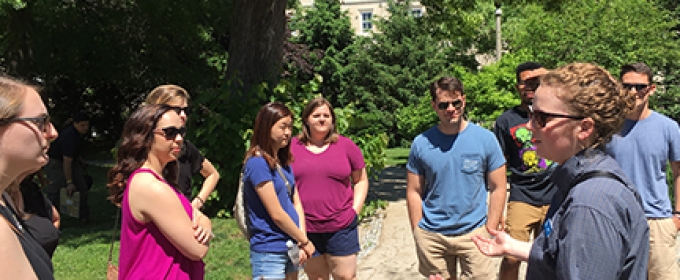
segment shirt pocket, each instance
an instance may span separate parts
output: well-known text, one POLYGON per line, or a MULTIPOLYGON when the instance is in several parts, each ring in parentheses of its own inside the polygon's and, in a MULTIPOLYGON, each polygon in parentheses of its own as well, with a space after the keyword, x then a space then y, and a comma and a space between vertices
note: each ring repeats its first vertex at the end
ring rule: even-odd
POLYGON ((481 155, 475 154, 462 154, 461 157, 462 160, 461 165, 461 171, 468 174, 472 174, 481 172, 482 168, 482 159, 481 155))

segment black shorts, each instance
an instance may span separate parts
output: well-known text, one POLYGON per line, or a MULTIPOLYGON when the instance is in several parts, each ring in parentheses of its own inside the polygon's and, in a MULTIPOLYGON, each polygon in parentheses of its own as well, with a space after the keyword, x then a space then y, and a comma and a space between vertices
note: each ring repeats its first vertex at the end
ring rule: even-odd
POLYGON ((318 253, 323 254, 328 254, 334 256, 346 256, 358 253, 360 250, 358 231, 358 216, 355 217, 351 224, 339 231, 326 233, 307 233, 309 239, 314 245, 318 253))

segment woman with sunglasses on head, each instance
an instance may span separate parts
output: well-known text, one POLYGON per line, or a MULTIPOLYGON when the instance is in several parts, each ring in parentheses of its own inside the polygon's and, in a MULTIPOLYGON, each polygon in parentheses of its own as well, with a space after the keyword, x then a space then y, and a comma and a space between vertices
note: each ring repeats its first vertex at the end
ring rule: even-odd
POLYGON ((179 192, 176 181, 178 169, 177 161, 186 130, 180 117, 171 107, 160 105, 148 105, 135 110, 124 126, 115 166, 108 173, 109 200, 121 207, 122 214, 120 244, 119 275, 120 279, 145 279, 150 276, 166 279, 204 279, 204 264, 202 260, 208 252, 209 242, 213 236, 211 222, 206 216, 192 206, 188 199, 179 192))
POLYGON ((249 147, 245 155, 243 172, 244 190, 247 218, 250 224, 250 256, 253 279, 297 279, 299 267, 298 263, 302 264, 315 252, 315 247, 305 234, 304 221, 304 214, 290 164, 294 160, 290 151, 290 142, 292 130, 292 111, 281 103, 273 102, 263 106, 257 114, 249 147), (293 259, 295 254, 288 254, 289 250, 299 253, 298 259, 293 259))
POLYGON ((531 119, 526 127, 533 132, 533 141, 540 156, 559 163, 551 178, 558 188, 543 225, 543 232, 531 243, 514 240, 502 231, 491 232, 496 238, 472 237, 478 248, 486 256, 511 256, 528 262, 526 279, 645 279, 649 249, 649 232, 639 195, 614 159, 604 153, 604 147, 620 129, 626 115, 633 107, 635 99, 602 67, 584 63, 575 63, 561 67, 542 76, 531 109, 531 119))
POLYGON ((322 97, 317 97, 307 104, 302 113, 302 132, 292 141, 291 150, 296 160, 293 164, 295 178, 300 190, 300 196, 305 206, 305 217, 307 234, 321 254, 310 259, 305 267, 305 271, 310 279, 329 279, 329 275, 335 280, 356 279, 357 254, 360 250, 358 231, 358 217, 368 192, 369 185, 362 153, 358 146, 348 138, 339 135, 336 129, 336 118, 330 103, 322 97))
POLYGON ((37 171, 48 162, 47 152, 51 141, 57 138, 57 132, 51 122, 46 108, 36 88, 20 81, 4 76, 0 76, 0 173, 3 177, 0 181, 0 192, 3 196, 0 200, 0 275, 17 279, 53 279, 53 267, 49 256, 27 230, 17 213, 15 205, 6 191, 13 184, 18 184, 20 179, 26 175, 37 171))
MULTIPOLYGON (((179 174, 178 185, 181 191, 186 197, 192 201, 192 205, 201 210, 219 181, 220 175, 211 162, 201 154, 199 150, 189 141, 185 139, 178 159, 179 165, 179 174), (199 172, 204 178, 203 185, 196 195, 192 200, 192 177, 199 172)), ((182 125, 185 126, 188 116, 191 112, 191 108, 188 104, 190 97, 187 91, 181 87, 174 85, 163 85, 157 87, 148 94, 145 104, 157 104, 169 106, 175 110, 182 120, 182 125)))

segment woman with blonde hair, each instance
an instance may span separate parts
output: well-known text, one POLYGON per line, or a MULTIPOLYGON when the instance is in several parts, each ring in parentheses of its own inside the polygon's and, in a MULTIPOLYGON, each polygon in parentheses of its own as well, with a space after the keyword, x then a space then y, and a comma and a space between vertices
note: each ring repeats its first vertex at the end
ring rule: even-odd
POLYGON ((531 119, 526 127, 533 132, 533 142, 539 155, 559 163, 551 178, 558 188, 547 214, 542 232, 532 243, 515 240, 499 230, 491 232, 496 238, 472 237, 478 248, 486 256, 511 256, 528 263, 526 279, 646 279, 649 250, 649 231, 639 195, 614 159, 603 152, 604 147, 620 129, 627 113, 633 108, 635 97, 621 87, 617 80, 601 67, 585 63, 573 63, 554 70, 542 76, 530 112, 531 119))
POLYGON ((136 110, 127 121, 124 127, 115 165, 108 173, 110 199, 115 205, 120 205, 122 213, 120 244, 119 275, 120 279, 145 279, 151 276, 166 279, 204 279, 204 264, 202 260, 208 252, 210 239, 213 238, 211 221, 189 203, 187 198, 180 193, 176 183, 177 161, 186 131, 179 116, 171 107, 160 105, 147 105, 136 110), (164 170, 169 173, 162 175, 164 170))
MULTIPOLYGON (((210 161, 202 155, 200 151, 189 141, 185 139, 181 153, 178 159, 179 165, 179 172, 178 185, 181 191, 186 197, 192 201, 192 205, 198 209, 202 209, 205 203, 216 186, 219 180, 220 176, 218 172, 210 161), (199 173, 205 178, 201 188, 193 199, 191 198, 193 190, 192 185, 192 176, 199 173)), ((187 121, 188 116, 191 112, 192 107, 188 106, 190 96, 184 88, 176 85, 161 85, 152 90, 148 95, 145 102, 147 104, 157 104, 169 106, 180 116, 183 126, 185 126, 187 121)))
POLYGON ((0 173, 2 177, 0 181, 0 191, 3 195, 0 201, 0 253, 0 275, 17 279, 53 279, 53 268, 50 258, 23 225, 11 198, 4 192, 13 184, 18 184, 20 179, 26 175, 37 171, 48 162, 47 152, 51 141, 57 138, 57 132, 51 122, 46 108, 36 88, 20 81, 4 76, 0 76, 0 173))

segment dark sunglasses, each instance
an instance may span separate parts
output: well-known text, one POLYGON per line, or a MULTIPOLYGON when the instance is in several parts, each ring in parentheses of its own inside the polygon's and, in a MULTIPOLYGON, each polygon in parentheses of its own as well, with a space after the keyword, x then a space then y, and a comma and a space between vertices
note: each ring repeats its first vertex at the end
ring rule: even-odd
POLYGON ((437 108, 441 110, 446 110, 452 104, 455 109, 459 109, 461 108, 463 103, 462 100, 459 99, 451 102, 441 102, 437 103, 437 108))
POLYGON ((191 107, 187 106, 185 107, 171 106, 167 106, 174 111, 179 115, 180 115, 183 110, 185 114, 186 115, 188 116, 191 112, 191 107))
POLYGON ((623 83, 622 85, 624 89, 629 90, 633 90, 631 89, 635 88, 637 92, 640 92, 647 88, 650 85, 648 84, 637 84, 623 83))
POLYGON ((534 78, 533 78, 525 80, 520 82, 521 85, 524 85, 524 90, 529 91, 536 91, 537 89, 540 85, 540 81, 538 77, 534 78))
POLYGON ((538 110, 533 110, 533 106, 529 106, 529 115, 532 121, 535 121, 539 128, 543 128, 547 125, 548 118, 566 118, 576 120, 580 120, 585 118, 585 117, 569 115, 560 114, 554 113, 550 113, 538 110))
POLYGON ((49 115, 45 115, 40 117, 24 118, 12 118, 1 120, 0 121, 0 125, 6 125, 14 122, 23 121, 34 123, 38 129, 44 133, 47 133, 51 123, 50 117, 49 115))
POLYGON ((165 136, 166 140, 175 140, 177 136, 177 135, 181 135, 183 139, 184 138, 186 134, 186 127, 184 127, 178 128, 174 126, 169 126, 171 127, 158 128, 154 130, 157 132, 163 132, 164 136, 165 136))

